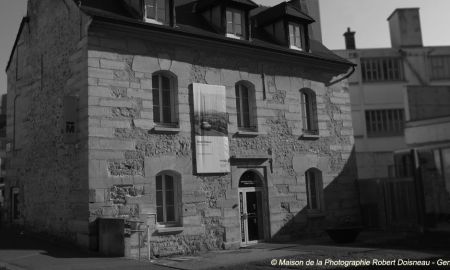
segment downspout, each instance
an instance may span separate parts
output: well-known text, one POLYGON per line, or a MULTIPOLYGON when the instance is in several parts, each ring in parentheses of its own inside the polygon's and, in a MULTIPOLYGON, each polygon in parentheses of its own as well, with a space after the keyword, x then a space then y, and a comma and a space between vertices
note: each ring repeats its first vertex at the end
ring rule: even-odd
POLYGON ((340 78, 330 82, 327 84, 325 85, 328 87, 338 83, 350 77, 356 70, 355 66, 352 66, 348 73, 347 74, 340 78))

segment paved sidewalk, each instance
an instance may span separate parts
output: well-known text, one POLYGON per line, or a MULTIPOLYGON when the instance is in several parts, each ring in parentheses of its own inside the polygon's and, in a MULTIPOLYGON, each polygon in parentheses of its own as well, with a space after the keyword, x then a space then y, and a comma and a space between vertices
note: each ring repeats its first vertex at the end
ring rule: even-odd
MULTIPOLYGON (((449 241, 448 235, 424 235, 426 236, 404 234, 364 233, 360 236, 357 242, 351 245, 336 245, 327 238, 309 240, 293 243, 265 243, 238 250, 220 251, 214 251, 192 256, 182 256, 156 259, 151 262, 139 261, 120 258, 104 258, 85 253, 72 248, 58 246, 42 240, 8 231, 0 231, 0 270, 21 270, 25 269, 38 270, 75 270, 128 269, 132 270, 145 269, 165 270, 172 269, 198 270, 205 269, 256 269, 260 270, 287 269, 284 267, 271 265, 272 260, 277 259, 296 260, 305 262, 309 260, 319 261, 332 260, 370 260, 377 259, 384 260, 409 259, 416 260, 427 259, 450 258, 449 241)), ((303 269, 324 269, 315 267, 308 267, 303 269)), ((331 266, 326 269, 336 269, 331 266)))
POLYGON ((156 265, 149 262, 125 259, 126 258, 107 258, 89 254, 67 246, 59 246, 49 242, 32 237, 26 234, 9 230, 0 230, 0 270, 4 270, 2 267, 8 270, 21 270, 25 269, 36 270, 99 270, 106 269, 111 270, 120 269, 141 270, 145 269, 166 270, 171 269, 166 267, 156 265))

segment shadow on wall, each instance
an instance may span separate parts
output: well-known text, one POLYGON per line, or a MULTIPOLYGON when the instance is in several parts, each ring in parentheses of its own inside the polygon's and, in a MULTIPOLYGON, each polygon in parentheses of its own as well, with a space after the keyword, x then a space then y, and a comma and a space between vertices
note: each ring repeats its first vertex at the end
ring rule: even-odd
MULTIPOLYGON (((339 174, 333 181, 323 188, 322 198, 318 200, 323 204, 317 209, 311 209, 310 203, 295 215, 287 213, 286 217, 290 219, 272 238, 275 241, 286 241, 296 239, 315 237, 323 235, 326 229, 336 228, 361 227, 361 213, 359 201, 359 192, 357 178, 357 173, 355 153, 354 147, 350 156, 342 171, 339 174)), ((306 191, 308 194, 309 187, 306 191)), ((306 194, 305 198, 310 195, 306 194)))

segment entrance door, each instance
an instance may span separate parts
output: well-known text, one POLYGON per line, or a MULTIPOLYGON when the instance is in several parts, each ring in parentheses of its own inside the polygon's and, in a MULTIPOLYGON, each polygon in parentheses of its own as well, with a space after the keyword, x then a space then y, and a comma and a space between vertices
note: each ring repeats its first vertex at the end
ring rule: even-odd
POLYGON ((259 176, 253 172, 246 172, 241 178, 239 186, 240 213, 241 221, 241 237, 242 245, 248 245, 257 243, 264 239, 263 205, 263 193, 262 182, 259 176))

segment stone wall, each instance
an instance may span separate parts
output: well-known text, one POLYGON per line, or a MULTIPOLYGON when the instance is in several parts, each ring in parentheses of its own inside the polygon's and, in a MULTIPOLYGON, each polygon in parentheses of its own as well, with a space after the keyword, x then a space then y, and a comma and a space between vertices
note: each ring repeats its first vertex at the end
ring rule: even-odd
POLYGON ((359 212, 353 151, 353 132, 350 113, 350 104, 347 82, 342 82, 331 87, 325 87, 325 81, 317 81, 320 70, 303 62, 213 42, 186 40, 163 33, 139 33, 129 29, 112 28, 95 22, 90 30, 88 55, 89 99, 89 176, 91 236, 95 239, 95 221, 101 217, 120 217, 143 220, 153 226, 148 214, 155 213, 155 176, 162 171, 174 171, 181 177, 181 229, 177 232, 152 229, 152 247, 155 255, 191 253, 205 249, 238 247, 240 243, 238 184, 240 176, 248 169, 252 169, 264 178, 267 213, 264 218, 267 226, 264 237, 268 240, 307 236, 322 232, 323 227, 342 224, 348 221, 359 222, 359 212), (229 120, 230 155, 234 157, 230 175, 196 175, 194 168, 194 150, 192 132, 192 93, 190 87, 195 82, 226 86, 227 93, 227 109, 229 120), (180 127, 178 132, 160 133, 154 130, 152 107, 152 73, 163 70, 177 77, 177 110, 180 127), (258 136, 244 137, 238 135, 235 95, 235 83, 245 81, 254 85, 256 99, 258 136), (320 137, 315 140, 302 139, 302 119, 300 111, 300 92, 301 88, 311 88, 317 96, 320 137), (319 215, 307 211, 305 171, 311 168, 319 168, 323 174, 325 210, 319 215), (118 189, 129 195, 117 200, 118 189), (268 157, 268 159, 247 159, 248 155, 268 157))
MULTIPOLYGON (((64 144, 65 124, 63 118, 63 102, 65 95, 78 97, 80 109, 87 101, 87 95, 81 94, 87 85, 86 28, 89 19, 81 14, 73 1, 32 0, 28 2, 28 21, 22 30, 8 70, 7 138, 12 150, 8 152, 6 199, 7 204, 6 209, 10 210, 10 190, 13 186, 19 188, 19 202, 20 218, 13 223, 24 225, 29 230, 45 233, 86 246, 88 239, 88 208, 86 204, 88 199, 87 176, 87 141, 80 140, 75 144, 64 144)), ((77 137, 87 136, 87 122, 80 113, 78 117, 80 121, 77 137)))

